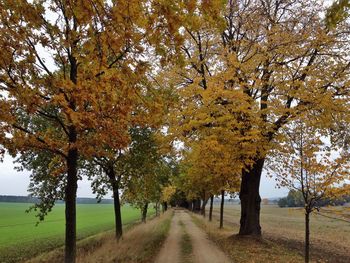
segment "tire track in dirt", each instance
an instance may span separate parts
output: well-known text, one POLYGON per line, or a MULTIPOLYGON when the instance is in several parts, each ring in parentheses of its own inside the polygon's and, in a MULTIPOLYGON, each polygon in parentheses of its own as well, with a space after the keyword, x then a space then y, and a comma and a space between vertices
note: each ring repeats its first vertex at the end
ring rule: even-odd
POLYGON ((171 222, 170 228, 167 239, 165 241, 155 261, 155 263, 180 263, 181 254, 180 247, 181 233, 182 235, 181 227, 179 224, 179 215, 177 215, 183 211, 180 210, 174 210, 174 215, 171 222))
POLYGON ((196 225, 194 223, 190 215, 184 210, 176 209, 173 216, 168 236, 155 261, 157 263, 181 263, 182 256, 180 243, 182 238, 183 232, 181 228, 180 221, 184 224, 185 230, 190 237, 191 243, 193 248, 191 257, 189 259, 190 262, 197 263, 227 263, 232 262, 208 237, 206 233, 196 225))
POLYGON ((189 234, 192 242, 193 252, 193 260, 191 260, 195 263, 228 263, 232 262, 225 253, 221 250, 210 240, 205 232, 196 225, 194 223, 191 217, 187 212, 183 212, 180 217, 186 228, 187 233, 189 234))

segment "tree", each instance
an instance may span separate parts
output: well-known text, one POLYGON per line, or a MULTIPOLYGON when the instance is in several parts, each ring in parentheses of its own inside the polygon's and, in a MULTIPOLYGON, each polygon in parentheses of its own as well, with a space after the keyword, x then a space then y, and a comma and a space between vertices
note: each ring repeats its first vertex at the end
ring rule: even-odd
MULTIPOLYGON (((344 195, 350 178, 348 154, 332 144, 327 145, 327 143, 321 140, 321 135, 320 131, 305 124, 304 119, 291 123, 286 132, 286 139, 280 148, 274 151, 273 160, 270 164, 270 169, 275 173, 280 186, 287 187, 291 190, 288 195, 289 199, 294 199, 299 196, 303 198, 295 206, 303 205, 305 214, 305 262, 309 262, 310 232, 310 215, 314 210, 319 210, 321 201, 326 198, 335 199, 340 196, 344 195)), ((288 206, 295 205, 287 203, 288 206)), ((328 137, 323 137, 324 140, 328 137)))
POLYGON ((278 205, 281 207, 304 207, 305 203, 304 200, 303 195, 301 192, 294 189, 291 189, 288 194, 287 197, 279 199, 278 201, 278 205))
MULTIPOLYGON (((123 181, 125 182, 124 178, 128 172, 128 156, 130 143, 124 148, 122 144, 120 148, 113 148, 108 145, 105 146, 104 151, 106 153, 101 156, 93 156, 84 162, 84 171, 92 181, 92 186, 94 193, 97 193, 98 200, 107 194, 110 189, 113 193, 116 239, 119 240, 122 236, 122 229, 121 206, 120 195, 119 191, 123 189, 123 181)), ((129 126, 146 126, 159 127, 162 119, 162 115, 165 114, 166 110, 159 110, 167 106, 164 99, 164 92, 155 87, 151 81, 146 78, 139 84, 142 90, 138 96, 140 99, 133 109, 132 116, 130 120, 129 126)), ((135 137, 135 128, 128 129, 131 140, 135 137)), ((155 207, 158 208, 158 203, 155 207)), ((130 162, 129 165, 133 166, 130 162)))
POLYGON ((169 186, 164 186, 162 189, 162 195, 161 200, 163 204, 163 212, 167 210, 168 204, 170 204, 171 199, 173 198, 177 190, 175 186, 171 185, 167 185, 169 186))
POLYGON ((155 131, 148 127, 135 127, 130 130, 132 139, 125 160, 125 172, 124 181, 125 187, 122 198, 124 201, 132 204, 140 209, 142 222, 146 222, 148 206, 151 202, 155 202, 157 210, 161 199, 162 188, 169 184, 168 179, 171 173, 171 170, 166 160, 162 158, 159 152, 160 147, 157 143, 155 136, 155 131))
MULTIPOLYGON (((220 131, 216 136, 207 134, 207 136, 197 140, 195 140, 187 144, 191 146, 191 148, 185 152, 183 163, 184 183, 182 187, 187 194, 189 200, 200 196, 202 202, 201 209, 201 213, 205 218, 205 207, 210 197, 209 219, 211 222, 212 214, 212 208, 214 195, 220 194, 222 200, 220 208, 220 228, 223 228, 223 212, 225 191, 230 192, 237 192, 239 187, 240 179, 239 175, 242 167, 238 166, 235 168, 238 170, 232 170, 231 163, 236 161, 239 157, 237 157, 237 153, 232 146, 226 139, 224 131, 220 131)), ((209 129, 208 133, 212 131, 216 131, 213 129, 209 129)))
POLYGON ((213 193, 210 197, 210 203, 209 212, 209 216, 208 220, 211 221, 212 221, 213 204, 214 200, 214 196, 213 193))
MULTIPOLYGON (((144 33, 141 29, 144 24, 142 1, 120 1, 113 3, 102 1, 91 1, 87 3, 80 1, 39 1, 29 2, 21 0, 15 1, 1 0, 0 5, 1 12, 0 25, 0 45, 4 48, 0 56, 0 87, 2 94, 0 100, 1 135, 2 143, 13 155, 30 153, 40 155, 45 152, 51 154, 52 158, 47 171, 52 176, 64 174, 61 181, 51 180, 50 176, 39 179, 45 188, 45 181, 49 178, 51 186, 59 184, 64 188, 66 227, 65 262, 75 262, 76 244, 76 196, 78 176, 78 158, 88 158, 92 156, 105 156, 105 146, 118 149, 128 143, 128 125, 133 107, 138 101, 139 84, 143 77, 147 65, 137 55, 144 52, 140 42, 144 33)), ((40 172, 33 174, 42 176, 40 172)))
POLYGON ((341 79, 346 80, 348 72, 348 65, 342 58, 345 50, 339 49, 338 44, 341 38, 345 37, 340 28, 335 32, 328 31, 319 15, 323 7, 312 1, 262 1, 245 3, 232 1, 226 16, 227 25, 223 35, 223 44, 228 50, 227 66, 235 76, 231 81, 239 86, 246 95, 255 102, 258 107, 254 108, 255 113, 261 120, 259 127, 261 137, 259 142, 262 146, 255 158, 255 163, 247 170, 243 171, 240 195, 241 203, 241 221, 240 234, 261 234, 261 229, 259 221, 260 205, 259 187, 262 169, 269 149, 273 148, 278 141, 279 130, 297 116, 308 110, 318 111, 319 125, 330 126, 329 118, 332 113, 337 117, 336 107, 341 110, 344 105, 344 96, 338 96, 339 90, 347 89, 339 84, 341 79))
POLYGON ((337 24, 341 22, 348 17, 348 12, 350 7, 350 3, 349 0, 336 0, 338 1, 334 1, 330 8, 327 11, 326 16, 326 20, 327 26, 329 26, 331 28, 335 27, 337 24))
POLYGON ((89 161, 85 161, 83 166, 82 171, 88 178, 92 180, 91 186, 93 191, 97 196, 98 200, 102 200, 100 199, 107 194, 110 189, 113 194, 114 211, 115 225, 115 235, 117 240, 121 239, 123 232, 122 228, 121 205, 120 196, 119 192, 122 187, 122 176, 124 175, 123 164, 125 159, 121 149, 119 152, 115 152, 114 154, 107 157, 94 157, 89 161))
POLYGON ((67 182, 65 172, 61 162, 55 155, 48 151, 40 151, 39 153, 34 151, 27 151, 21 154, 15 161, 21 165, 16 169, 21 170, 25 169, 31 171, 30 180, 28 191, 31 197, 40 199, 26 211, 28 212, 33 210, 37 212, 36 216, 39 220, 37 223, 44 220, 45 216, 52 210, 56 200, 65 200, 65 186, 67 182))
POLYGON ((180 97, 177 111, 173 111, 175 118, 174 129, 180 131, 175 135, 197 139, 206 135, 206 131, 220 127, 236 135, 227 137, 231 144, 242 156, 231 167, 242 166, 240 195, 241 203, 240 235, 261 235, 260 218, 260 180, 265 161, 269 151, 278 145, 280 131, 283 127, 306 111, 314 111, 318 113, 314 125, 331 128, 340 118, 348 99, 348 86, 349 64, 346 59, 349 45, 346 31, 341 23, 334 31, 327 28, 320 14, 325 11, 325 7, 315 1, 295 1, 260 1, 197 1, 187 5, 183 3, 167 3, 174 8, 169 10, 171 21, 175 21, 172 28, 184 54, 178 59, 181 70, 174 68, 167 78, 170 85, 176 88, 180 97), (211 19, 215 15, 218 19, 211 19))

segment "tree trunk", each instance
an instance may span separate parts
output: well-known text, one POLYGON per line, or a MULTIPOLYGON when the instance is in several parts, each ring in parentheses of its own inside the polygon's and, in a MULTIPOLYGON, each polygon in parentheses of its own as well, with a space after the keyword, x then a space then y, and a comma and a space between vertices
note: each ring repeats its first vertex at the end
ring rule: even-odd
POLYGON ((211 194, 210 200, 210 204, 209 217, 209 221, 212 221, 212 217, 213 205, 214 196, 212 195, 211 194))
POLYGON ((159 205, 158 201, 155 205, 156 214, 157 218, 159 215, 159 205))
MULTIPOLYGON (((65 188, 65 218, 66 222, 65 233, 65 263, 75 263, 76 251, 76 204, 77 184, 78 178, 77 174, 78 170, 78 150, 74 146, 71 148, 69 148, 67 158, 67 184, 65 188)), ((73 54, 76 44, 71 45, 71 51, 69 55, 70 69, 70 79, 76 86, 77 82, 77 76, 78 68, 77 61, 73 54)), ((68 126, 68 138, 70 146, 74 145, 77 141, 77 133, 76 128, 73 124, 68 126)), ((75 100, 71 99, 69 102, 69 108, 74 111, 76 109, 75 100)))
POLYGON ((76 203, 77 183, 78 179, 77 174, 77 169, 78 153, 77 149, 71 149, 68 151, 67 164, 67 184, 65 190, 65 218, 66 222, 65 233, 65 263, 74 263, 76 255, 76 203))
POLYGON ((194 200, 194 204, 193 211, 197 213, 200 212, 201 208, 201 200, 202 199, 198 198, 194 200))
POLYGON ((193 203, 194 202, 190 201, 188 203, 188 208, 191 212, 193 208, 193 203))
POLYGON ((163 212, 167 211, 167 202, 162 202, 162 212, 165 213, 163 212))
POLYGON ((147 212, 148 208, 148 203, 145 203, 145 204, 142 209, 142 217, 141 219, 143 223, 146 223, 147 212))
POLYGON ((118 240, 122 237, 123 233, 122 225, 121 210, 120 200, 119 193, 119 188, 118 186, 114 189, 113 190, 114 204, 115 222, 115 229, 116 239, 118 240))
POLYGON ((202 201, 201 210, 201 214, 205 219, 206 215, 206 209, 205 208, 208 201, 208 199, 203 199, 202 201))
POLYGON ((240 193, 239 195, 241 203, 241 214, 239 235, 254 235, 259 236, 261 235, 260 216, 260 206, 261 200, 259 192, 260 182, 261 175, 265 159, 258 159, 255 163, 250 170, 242 172, 242 179, 240 193))
POLYGON ((221 198, 220 213, 220 229, 223 228, 223 220, 224 204, 224 200, 225 192, 223 189, 221 192, 221 198))
POLYGON ((309 226, 310 222, 310 212, 306 211, 305 214, 305 263, 308 263, 309 261, 309 257, 310 239, 309 241, 310 234, 310 230, 309 226))
POLYGON ((117 180, 115 171, 113 165, 111 165, 108 169, 107 173, 109 178, 110 183, 112 187, 113 194, 114 208, 115 228, 115 235, 117 240, 119 240, 122 236, 122 231, 123 233, 122 226, 121 209, 119 193, 119 180, 117 180))

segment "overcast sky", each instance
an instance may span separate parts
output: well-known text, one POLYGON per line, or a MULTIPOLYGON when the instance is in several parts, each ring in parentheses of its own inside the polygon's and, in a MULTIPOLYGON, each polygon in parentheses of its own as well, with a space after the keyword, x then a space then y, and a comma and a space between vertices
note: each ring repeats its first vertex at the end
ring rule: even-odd
MULTIPOLYGON (((28 171, 18 172, 14 169, 13 159, 10 156, 6 155, 3 163, 0 163, 0 195, 28 195, 27 189, 29 182, 29 177, 30 173, 28 171)), ((262 198, 282 197, 287 195, 288 191, 287 189, 276 189, 274 180, 263 175, 262 177, 260 194, 262 198)), ((87 180, 83 180, 78 182, 78 197, 95 197, 92 193, 90 188, 90 184, 87 180)), ((109 198, 110 196, 106 196, 109 198)))

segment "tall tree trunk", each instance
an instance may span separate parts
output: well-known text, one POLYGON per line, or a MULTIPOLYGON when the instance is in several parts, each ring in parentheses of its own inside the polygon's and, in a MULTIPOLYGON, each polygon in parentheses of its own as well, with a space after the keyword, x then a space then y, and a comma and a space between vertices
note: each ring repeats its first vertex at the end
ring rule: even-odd
POLYGON ((77 149, 71 149, 68 151, 67 164, 67 184, 65 190, 65 218, 66 222, 65 233, 65 263, 74 263, 76 255, 76 203, 77 183, 78 179, 77 175, 77 171, 78 153, 77 149))
POLYGON ((221 192, 221 198, 220 213, 220 229, 223 228, 223 220, 224 204, 224 200, 225 192, 223 189, 221 192))
POLYGON ((142 207, 142 217, 141 219, 143 223, 146 223, 147 212, 148 208, 148 203, 144 203, 146 204, 142 207))
POLYGON ((119 240, 122 236, 122 231, 123 233, 122 227, 121 208, 119 193, 119 179, 117 179, 113 164, 108 168, 108 172, 107 172, 111 186, 112 186, 113 195, 114 207, 115 229, 115 235, 117 240, 119 240))
POLYGON ((120 199, 119 192, 119 188, 118 186, 114 189, 113 190, 114 204, 115 222, 115 229, 116 239, 118 240, 122 237, 123 233, 122 225, 121 210, 120 199))
POLYGON ((260 182, 261 175, 265 159, 258 159, 255 163, 250 170, 242 172, 242 179, 240 193, 239 195, 241 203, 241 214, 239 235, 254 235, 261 236, 260 215, 260 208, 261 200, 259 192, 260 182))
POLYGON ((310 234, 310 227, 309 229, 310 221, 310 213, 311 212, 307 211, 305 213, 305 263, 308 263, 309 261, 309 257, 310 251, 309 253, 310 247, 310 238, 309 240, 310 234))
POLYGON ((210 200, 210 204, 209 217, 209 221, 212 221, 212 217, 213 205, 214 195, 211 195, 210 200))
MULTIPOLYGON (((65 235, 65 263, 75 263, 76 251, 76 204, 77 184, 78 178, 77 174, 78 170, 78 150, 73 147, 68 150, 67 163, 67 184, 65 190, 65 218, 66 222, 65 235)), ((77 84, 78 66, 76 58, 74 56, 74 49, 77 47, 75 42, 71 47, 71 52, 68 57, 70 64, 70 79, 75 85, 77 84)), ((73 124, 68 126, 68 139, 70 145, 74 145, 77 141, 77 132, 76 128, 73 124)), ((76 108, 75 101, 72 97, 69 102, 69 108, 74 111, 76 108)))

